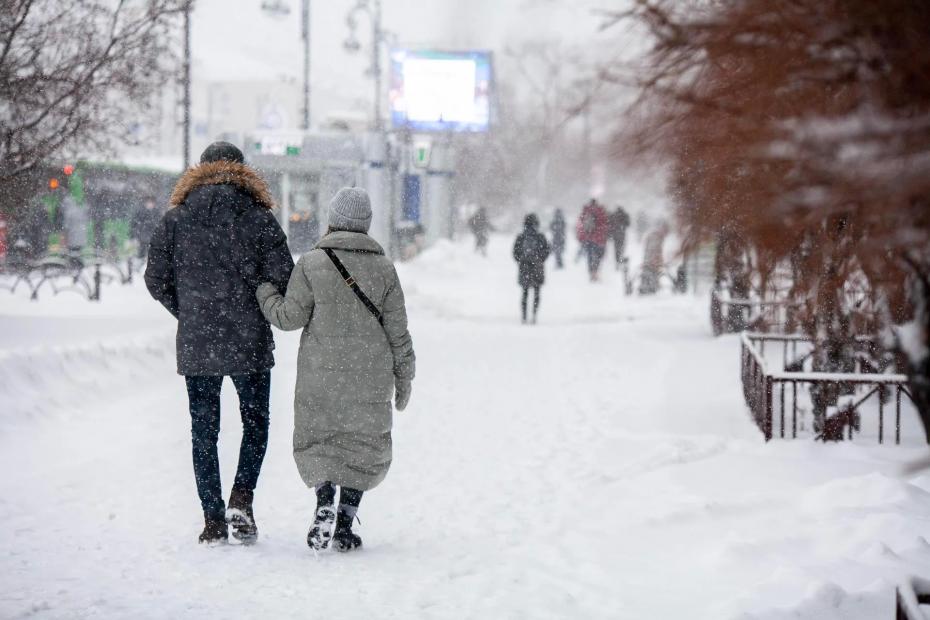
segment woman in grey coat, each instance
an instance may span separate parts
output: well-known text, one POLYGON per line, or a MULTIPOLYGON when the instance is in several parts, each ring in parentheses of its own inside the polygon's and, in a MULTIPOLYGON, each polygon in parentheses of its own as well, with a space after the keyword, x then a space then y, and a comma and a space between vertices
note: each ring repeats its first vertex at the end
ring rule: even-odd
POLYGON ((294 458, 305 484, 315 488, 318 502, 316 515, 308 535, 308 543, 315 551, 327 548, 332 540, 337 551, 349 551, 361 547, 361 540, 351 528, 363 492, 374 488, 384 479, 392 461, 392 391, 397 409, 402 411, 409 401, 415 370, 415 357, 407 323, 404 295, 395 268, 378 243, 367 234, 371 221, 371 206, 366 191, 344 187, 329 204, 329 231, 316 247, 297 262, 284 296, 270 283, 261 284, 256 294, 267 320, 282 330, 303 329, 299 350, 295 403, 294 458), (338 511, 333 509, 337 484, 341 488, 338 511))

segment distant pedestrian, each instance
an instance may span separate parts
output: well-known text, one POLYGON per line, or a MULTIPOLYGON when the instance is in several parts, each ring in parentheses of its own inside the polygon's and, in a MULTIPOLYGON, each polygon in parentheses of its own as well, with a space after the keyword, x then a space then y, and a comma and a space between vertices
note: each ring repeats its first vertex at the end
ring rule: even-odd
POLYGON ((614 245, 615 261, 615 266, 618 271, 621 267, 625 259, 625 246, 627 231, 631 223, 630 217, 623 207, 618 205, 617 209, 610 214, 610 236, 614 245))
POLYGON ((593 198, 583 209, 576 227, 576 235, 584 250, 587 260, 589 277, 592 282, 597 281, 601 262, 605 253, 610 229, 609 217, 605 208, 593 198))
POLYGON ((534 214, 528 214, 525 219, 523 232, 515 240, 513 251, 513 257, 519 263, 518 282, 522 289, 521 305, 522 321, 525 325, 530 319, 534 325, 537 321, 537 316, 540 303, 540 290, 545 281, 545 262, 550 252, 550 247, 544 235, 539 232, 539 218, 534 214), (534 293, 534 298, 531 320, 528 316, 528 297, 530 288, 534 293))
POLYGON ((644 257, 639 291, 640 295, 650 295, 658 292, 660 285, 660 278, 665 268, 663 249, 664 242, 669 232, 668 224, 662 220, 657 228, 646 236, 644 251, 644 257))
POLYGON ((27 203, 26 214, 17 229, 17 236, 22 242, 21 254, 25 259, 34 260, 40 258, 48 252, 49 238, 52 229, 52 225, 47 208, 42 202, 37 200, 27 203))
POLYGON ((62 220, 62 227, 68 251, 74 260, 80 261, 80 254, 88 243, 89 221, 87 209, 79 204, 71 194, 67 193, 61 202, 62 220))
POLYGON ((233 536, 246 544, 256 541, 258 533, 251 505, 268 443, 270 371, 274 364, 272 331, 255 298, 255 290, 263 281, 284 288, 294 266, 285 236, 272 211, 274 201, 264 180, 243 162, 243 153, 232 144, 217 141, 205 150, 198 165, 188 169, 179 179, 170 199, 171 208, 162 218, 151 239, 145 281, 150 294, 177 318, 177 372, 185 377, 189 399, 194 474, 206 524, 198 540, 202 543, 220 543, 228 539, 227 519, 233 529, 233 536), (243 428, 238 467, 228 506, 223 501, 217 445, 220 428, 220 394, 224 376, 229 376, 237 392, 243 428))
POLYGON ((566 235, 566 223, 561 209, 556 209, 550 226, 550 230, 552 235, 552 251, 555 256, 556 268, 563 269, 563 254, 565 249, 566 235))
POLYGON ((475 237, 475 250, 483 256, 487 256, 487 247, 489 239, 489 233, 493 230, 485 208, 481 206, 469 220, 469 226, 475 237))
POLYGON ((138 248, 138 258, 146 258, 150 242, 155 229, 162 216, 161 209, 158 208, 154 198, 148 197, 143 203, 142 208, 137 210, 133 215, 130 224, 130 237, 136 241, 138 248))
POLYGON ((392 393, 397 411, 406 409, 415 372, 415 355, 408 327, 404 295, 396 269, 378 242, 368 235, 372 214, 369 195, 362 189, 344 188, 329 202, 328 231, 314 249, 299 259, 283 296, 275 283, 263 283, 256 292, 263 314, 276 327, 286 330, 303 329, 298 355, 293 446, 293 455, 304 484, 316 490, 317 508, 306 539, 312 550, 323 550, 333 543, 337 552, 348 552, 362 547, 362 540, 352 529, 363 493, 381 484, 392 464, 392 393), (334 504, 339 486, 338 509, 334 504))

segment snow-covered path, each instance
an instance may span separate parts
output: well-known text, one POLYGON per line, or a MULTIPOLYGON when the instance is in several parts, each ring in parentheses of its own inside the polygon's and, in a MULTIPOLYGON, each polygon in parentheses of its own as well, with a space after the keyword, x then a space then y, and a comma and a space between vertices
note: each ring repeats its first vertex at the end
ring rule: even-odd
MULTIPOLYGON (((170 322, 137 285, 96 309, 52 299, 39 305, 44 318, 24 318, 33 307, 18 299, 0 298, 0 579, 0 617, 5 618, 587 618, 858 618, 889 617, 894 580, 905 573, 930 573, 930 475, 900 477, 900 463, 925 453, 925 447, 818 446, 805 442, 764 444, 743 408, 738 381, 738 346, 734 338, 710 339, 703 298, 626 298, 614 273, 595 286, 586 282, 580 265, 549 275, 539 327, 519 326, 514 268, 508 258, 509 240, 495 237, 488 260, 473 256, 465 243, 441 245, 402 269, 419 363, 411 407, 395 419, 395 464, 385 484, 364 498, 360 518, 365 550, 355 556, 313 555, 303 543, 314 500, 297 475, 290 453, 296 337, 279 333, 272 396, 272 434, 255 506, 262 537, 255 547, 200 548, 195 541, 201 525, 190 463, 189 426, 183 382, 174 372, 170 322), (80 320, 59 318, 65 314, 88 314, 80 320)), ((227 491, 234 472, 239 433, 234 390, 226 386, 220 451, 227 491)))

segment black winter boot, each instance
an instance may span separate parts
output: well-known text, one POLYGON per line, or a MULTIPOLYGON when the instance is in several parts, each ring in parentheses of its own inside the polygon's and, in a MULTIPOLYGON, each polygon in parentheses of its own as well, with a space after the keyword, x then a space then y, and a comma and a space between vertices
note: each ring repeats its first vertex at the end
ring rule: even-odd
POLYGON ((198 539, 198 543, 210 545, 224 543, 228 540, 228 535, 227 524, 224 520, 206 519, 204 528, 198 539))
POLYGON ((333 541, 334 547, 337 552, 346 553, 362 548, 362 539, 351 530, 355 515, 354 511, 348 512, 344 510, 344 506, 341 505, 336 520, 336 530, 333 536, 333 541))
POLYGON ((333 537, 332 530, 336 515, 333 506, 319 505, 307 536, 307 542, 311 549, 315 551, 322 551, 328 548, 333 537))
POLYGON ((253 491, 238 489, 233 487, 226 512, 226 520, 233 527, 232 536, 244 544, 252 544, 256 542, 258 537, 258 532, 254 517, 252 505, 254 495, 253 491))
POLYGON ((335 487, 328 481, 316 487, 317 507, 315 517, 308 532, 307 539, 308 546, 315 551, 321 551, 327 549, 332 539, 332 532, 333 524, 336 518, 336 512, 333 505, 336 491, 335 487))

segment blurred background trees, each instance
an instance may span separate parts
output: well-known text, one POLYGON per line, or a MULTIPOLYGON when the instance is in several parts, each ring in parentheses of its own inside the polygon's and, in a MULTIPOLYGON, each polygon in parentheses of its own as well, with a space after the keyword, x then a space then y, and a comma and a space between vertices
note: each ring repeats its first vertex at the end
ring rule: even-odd
POLYGON ((154 97, 177 73, 177 46, 178 19, 188 5, 190 0, 88 0, 61 2, 50 0, 0 0, 0 210, 9 214, 33 193, 37 167, 82 148, 103 152, 131 137, 132 123, 154 103, 154 97))

